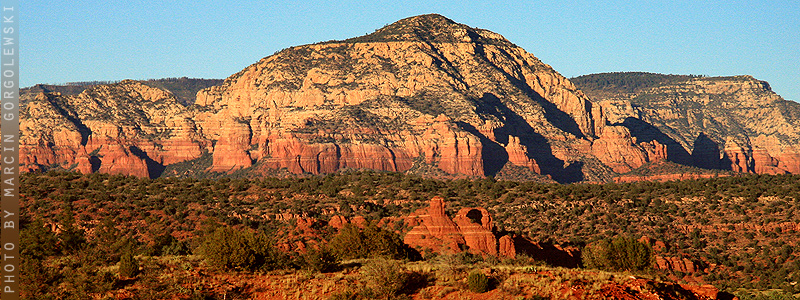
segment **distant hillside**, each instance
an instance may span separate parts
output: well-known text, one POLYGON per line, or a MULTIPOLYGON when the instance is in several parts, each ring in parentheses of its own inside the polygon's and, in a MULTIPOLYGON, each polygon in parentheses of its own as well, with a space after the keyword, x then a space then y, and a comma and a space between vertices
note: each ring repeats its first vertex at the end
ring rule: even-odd
POLYGON ((225 79, 206 79, 181 77, 179 78, 174 78, 154 79, 142 81, 143 84, 153 87, 167 90, 174 94, 179 102, 185 105, 189 105, 194 103, 198 91, 213 86, 219 85, 223 83, 225 79))
POLYGON ((43 93, 60 93, 63 95, 75 95, 79 94, 87 88, 101 84, 108 84, 106 83, 81 82, 83 83, 67 84, 60 85, 46 84, 37 84, 31 87, 24 88, 20 89, 20 95, 43 93))
POLYGON ((702 77, 697 75, 680 75, 664 74, 641 72, 614 72, 610 73, 603 73, 584 75, 569 79, 591 98, 601 98, 616 94, 635 93, 648 88, 656 87, 702 77))
MULTIPOLYGON (((185 105, 193 104, 198 91, 209 87, 222 84, 224 79, 209 79, 181 77, 179 78, 172 78, 152 79, 141 81, 140 82, 146 85, 166 90, 175 95, 179 102, 185 105)), ((31 87, 24 88, 20 90, 20 94, 55 93, 59 93, 65 96, 77 95, 91 87, 101 85, 118 83, 120 81, 88 81, 84 82, 73 82, 62 84, 38 84, 31 87)))
POLYGON ((684 81, 694 78, 699 78, 703 76, 695 75, 679 75, 639 72, 614 72, 610 73, 603 73, 584 75, 569 79, 584 90, 609 90, 631 92, 635 92, 647 88, 656 87, 666 84, 684 81))

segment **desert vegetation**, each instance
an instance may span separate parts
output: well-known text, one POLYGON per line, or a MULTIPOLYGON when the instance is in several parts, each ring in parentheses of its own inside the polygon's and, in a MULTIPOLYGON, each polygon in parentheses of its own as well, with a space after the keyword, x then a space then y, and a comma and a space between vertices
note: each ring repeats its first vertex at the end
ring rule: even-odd
POLYGON ((583 89, 591 91, 601 90, 612 91, 620 93, 633 93, 644 89, 661 86, 674 83, 684 82, 696 78, 705 78, 701 75, 678 75, 641 72, 614 72, 610 73, 604 73, 585 75, 569 79, 583 89))
POLYGON ((659 283, 674 281, 696 284, 712 284, 743 299, 771 289, 775 297, 800 292, 796 286, 800 272, 798 245, 800 220, 800 177, 793 175, 749 175, 659 183, 593 184, 566 185, 486 179, 435 180, 407 174, 364 171, 353 171, 323 176, 247 179, 147 179, 118 175, 57 172, 23 174, 22 180, 23 232, 23 286, 28 299, 79 299, 141 295, 131 299, 220 299, 237 295, 242 299, 265 288, 255 278, 288 287, 314 285, 318 295, 339 299, 417 297, 422 293, 433 298, 450 293, 477 293, 484 288, 479 273, 487 277, 489 292, 523 296, 555 297, 567 281, 599 294, 605 284, 632 274, 659 283), (402 235, 410 228, 398 223, 380 223, 380 219, 405 215, 425 206, 432 196, 446 197, 449 215, 463 207, 484 207, 494 215, 496 231, 520 236, 545 244, 572 246, 583 249, 582 268, 568 270, 523 256, 513 260, 460 254, 422 257, 402 243, 402 235), (395 286, 368 282, 364 274, 372 268, 394 270, 402 284, 395 286), (340 231, 326 224, 333 216, 362 217, 366 223, 361 226, 346 225, 340 231), (692 268, 658 268, 658 257, 691 262, 692 268), (548 286, 551 293, 533 294, 529 277, 541 278, 535 284, 548 286), (575 276, 600 277, 604 280, 578 280, 575 276))

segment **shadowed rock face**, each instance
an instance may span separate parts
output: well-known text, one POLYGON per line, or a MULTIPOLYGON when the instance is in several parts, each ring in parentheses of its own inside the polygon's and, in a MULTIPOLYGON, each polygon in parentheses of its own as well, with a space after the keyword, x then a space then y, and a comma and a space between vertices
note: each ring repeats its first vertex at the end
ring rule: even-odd
POLYGON ((721 169, 720 152, 719 145, 703 133, 701 132, 695 140, 692 152, 693 164, 698 167, 708 169, 721 169))

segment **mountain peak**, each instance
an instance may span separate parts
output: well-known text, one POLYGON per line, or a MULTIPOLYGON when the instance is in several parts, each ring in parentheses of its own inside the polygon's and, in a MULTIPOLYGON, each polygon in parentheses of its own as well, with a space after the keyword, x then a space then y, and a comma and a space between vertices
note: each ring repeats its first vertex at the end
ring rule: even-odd
POLYGON ((384 42, 407 41, 418 41, 440 43, 476 43, 493 44, 514 45, 502 36, 493 32, 487 30, 475 28, 456 22, 448 18, 438 14, 426 14, 405 18, 376 30, 374 33, 346 40, 346 42, 384 42))
POLYGON ((399 20, 386 27, 393 26, 406 26, 429 27, 440 27, 461 26, 465 26, 467 25, 460 24, 446 17, 439 14, 426 14, 422 15, 414 16, 399 20))

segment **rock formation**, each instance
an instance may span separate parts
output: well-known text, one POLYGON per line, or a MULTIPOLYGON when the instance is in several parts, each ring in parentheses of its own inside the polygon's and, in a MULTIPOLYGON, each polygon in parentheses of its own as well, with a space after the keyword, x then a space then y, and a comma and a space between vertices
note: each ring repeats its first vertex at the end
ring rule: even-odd
POLYGON ((115 84, 93 86, 79 95, 58 96, 45 90, 24 108, 31 123, 24 127, 26 164, 30 169, 75 166, 83 172, 125 172, 129 174, 157 176, 164 166, 198 158, 208 151, 214 162, 207 171, 226 172, 247 169, 255 172, 283 168, 293 173, 327 173, 349 168, 407 172, 417 163, 432 165, 453 176, 494 176, 507 162, 564 181, 580 181, 593 170, 565 169, 581 160, 598 158, 618 169, 636 167, 649 158, 642 148, 632 143, 624 127, 608 127, 600 109, 594 105, 565 78, 541 61, 496 33, 463 25, 438 15, 424 15, 401 20, 368 35, 346 40, 292 47, 265 58, 226 79, 221 85, 198 91, 194 106, 183 107, 166 91, 130 81, 115 84), (39 109, 49 109, 49 122, 59 125, 43 126, 39 109), (592 147, 599 131, 617 133, 610 139, 602 139, 592 147), (628 138, 620 149, 603 150, 618 140, 628 138), (632 154, 630 161, 613 155, 632 154))
POLYGON ((689 274, 695 273, 697 270, 695 264, 690 260, 686 258, 655 256, 655 264, 658 269, 667 270, 689 274))
MULTIPOLYGON (((579 257, 577 249, 564 249, 556 245, 542 245, 530 241, 520 236, 499 235, 494 232, 494 224, 492 216, 486 209, 478 207, 461 208, 452 219, 446 215, 444 200, 440 197, 435 197, 430 200, 429 207, 420 209, 408 216, 403 218, 404 223, 412 227, 404 236, 404 243, 413 248, 443 254, 449 254, 467 251, 477 254, 514 258, 519 252, 555 265, 569 267, 578 267, 579 257)), ((332 223, 337 224, 341 221, 337 218, 332 223)))
MULTIPOLYGON (((413 225, 412 229, 404 236, 404 243, 414 248, 430 249, 438 253, 457 253, 462 251, 462 245, 467 244, 457 224, 446 215, 444 205, 444 200, 440 197, 434 197, 430 202, 429 207, 421 209, 411 214, 405 224, 413 225)), ((482 249, 473 249, 473 251, 479 251, 482 249)))
POLYGON ((487 210, 483 208, 462 208, 452 220, 446 215, 444 200, 440 197, 435 197, 430 200, 430 206, 419 210, 405 218, 405 223, 414 227, 404 236, 404 243, 414 248, 429 249, 437 253, 457 253, 464 250, 483 255, 498 255, 498 249, 501 255, 511 257, 516 255, 513 244, 508 244, 509 238, 505 236, 499 239, 505 243, 498 244, 498 239, 493 231, 494 229, 493 219, 487 210))
POLYGON ((498 241, 493 232, 494 226, 492 217, 486 209, 482 208, 463 208, 457 214, 454 219, 455 222, 464 239, 468 249, 478 249, 480 252, 492 255, 497 255, 498 247, 498 241))
POLYGON ((517 251, 513 240, 511 236, 505 235, 498 240, 499 246, 499 256, 513 258, 517 256, 517 251))
POLYGON ((328 225, 338 230, 344 227, 348 223, 347 219, 343 216, 337 215, 333 216, 332 216, 330 221, 329 221, 328 225))

